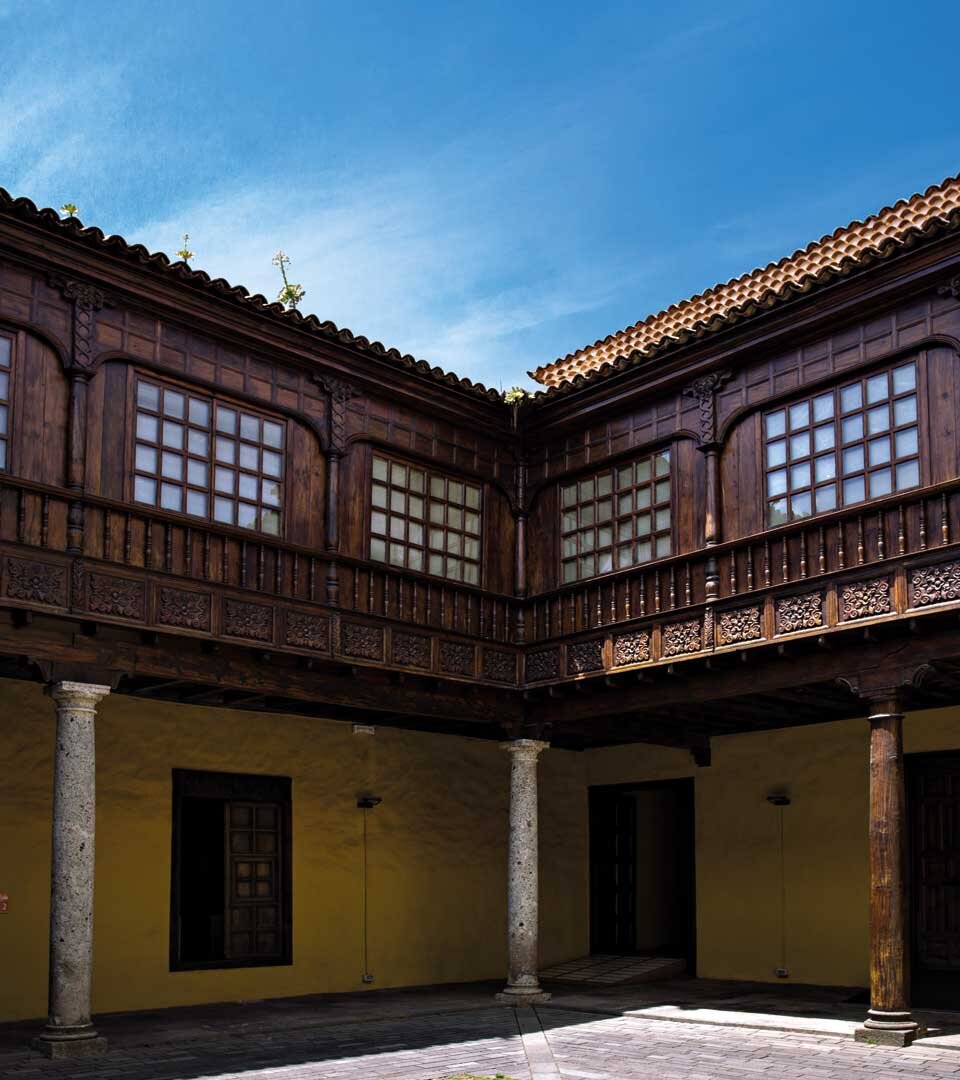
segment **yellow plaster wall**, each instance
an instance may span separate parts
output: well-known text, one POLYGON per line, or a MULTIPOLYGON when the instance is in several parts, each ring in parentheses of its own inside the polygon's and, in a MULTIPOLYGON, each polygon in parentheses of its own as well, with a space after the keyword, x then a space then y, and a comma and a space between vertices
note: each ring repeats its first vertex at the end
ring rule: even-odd
MULTIPOLYGON (((360 861, 361 812, 355 806, 357 794, 368 789, 384 800, 369 816, 369 956, 377 988, 501 976, 504 966, 508 762, 495 743, 379 729, 375 737, 353 736, 349 724, 144 702, 118 695, 101 703, 97 723, 97 827, 93 1005, 96 1012, 362 988, 360 861), (292 966, 176 973, 168 971, 171 825, 171 769, 175 767, 288 775, 293 781, 294 962, 292 966)), ((37 1017, 45 1014, 53 737, 52 703, 32 684, 5 681, 0 688, 0 758, 5 764, 0 797, 0 890, 10 894, 10 913, 0 917, 0 1019, 37 1017)))
MULTIPOLYGON (((97 728, 97 829, 94 1008, 98 1012, 362 988, 359 792, 372 791, 385 801, 369 815, 369 949, 374 988, 501 977, 504 969, 508 759, 494 743, 379 728, 375 737, 354 736, 346 723, 140 702, 119 695, 102 703, 97 728), (293 778, 294 965, 287 967, 171 973, 168 969, 172 767, 281 774, 293 778)), ((777 812, 764 799, 771 789, 789 790, 793 804, 784 811, 787 964, 793 981, 861 985, 867 982, 867 724, 855 721, 713 740, 713 766, 697 770, 686 752, 643 746, 619 747, 585 753, 547 751, 541 759, 541 952, 544 965, 586 953, 589 942, 588 786, 692 776, 696 778, 698 969, 703 976, 771 980, 780 959, 780 891, 777 812)), ((53 705, 30 683, 0 684, 0 890, 10 894, 10 914, 0 916, 0 969, 16 976, 0 980, 0 1020, 41 1016, 45 1010, 53 735, 53 705)), ((960 748, 960 709, 907 716, 905 734, 907 752, 960 748)))

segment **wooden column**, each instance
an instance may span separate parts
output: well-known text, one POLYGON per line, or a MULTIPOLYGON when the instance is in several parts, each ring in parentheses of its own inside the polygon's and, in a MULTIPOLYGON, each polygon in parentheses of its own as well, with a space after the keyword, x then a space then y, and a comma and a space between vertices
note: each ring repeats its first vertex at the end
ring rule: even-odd
MULTIPOLYGON (((67 425, 67 455, 66 470, 67 486, 75 497, 83 493, 84 483, 87 400, 87 386, 94 365, 96 330, 96 313, 111 301, 101 288, 90 283, 68 280, 54 273, 50 279, 51 286, 59 288, 64 298, 73 302, 72 335, 72 352, 66 364, 69 381, 69 395, 67 425)), ((80 498, 73 498, 68 506, 67 527, 67 552, 78 554, 83 551, 84 509, 80 498)))
POLYGON ((910 1013, 908 901, 907 896, 907 833, 901 699, 896 693, 870 698, 870 783, 869 806, 870 884, 870 1008, 864 1026, 855 1033, 859 1041, 898 1046, 908 1046, 919 1033, 919 1026, 910 1013))
MULTIPOLYGON (((339 552, 340 543, 339 536, 339 471, 342 454, 339 450, 331 448, 326 459, 327 472, 326 481, 325 532, 325 548, 333 556, 339 552)), ((329 560, 326 581, 326 602, 331 606, 337 606, 339 599, 339 576, 337 560, 333 557, 329 560)))
POLYGON ((515 526, 515 567, 514 590, 517 599, 515 629, 515 642, 523 644, 526 638, 525 613, 528 584, 527 577, 527 534, 526 530, 528 513, 527 498, 527 462, 521 459, 516 466, 514 510, 515 526))
POLYGON ((326 603, 332 606, 339 606, 339 573, 337 556, 340 550, 339 522, 340 464, 347 450, 347 404, 356 393, 352 386, 335 376, 325 374, 315 376, 315 380, 328 393, 328 436, 325 450, 327 467, 324 516, 325 532, 325 546, 329 559, 325 583, 326 603))

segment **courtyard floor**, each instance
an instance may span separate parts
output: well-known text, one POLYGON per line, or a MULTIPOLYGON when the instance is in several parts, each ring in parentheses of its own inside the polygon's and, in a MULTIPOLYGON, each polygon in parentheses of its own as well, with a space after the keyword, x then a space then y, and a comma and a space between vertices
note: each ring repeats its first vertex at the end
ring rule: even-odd
POLYGON ((0 1078, 94 1080, 227 1080, 426 1080, 464 1073, 492 1077, 499 1073, 514 1080, 739 1080, 762 1078, 897 1080, 960 1077, 960 1013, 920 1012, 931 1034, 904 1051, 855 1044, 852 1037, 865 1006, 849 1003, 850 991, 675 979, 667 982, 592 992, 555 986, 553 1001, 536 1009, 512 1010, 492 1003, 493 984, 308 997, 102 1016, 97 1025, 111 1046, 104 1057, 57 1062, 38 1057, 24 1045, 37 1024, 0 1024, 0 1078))

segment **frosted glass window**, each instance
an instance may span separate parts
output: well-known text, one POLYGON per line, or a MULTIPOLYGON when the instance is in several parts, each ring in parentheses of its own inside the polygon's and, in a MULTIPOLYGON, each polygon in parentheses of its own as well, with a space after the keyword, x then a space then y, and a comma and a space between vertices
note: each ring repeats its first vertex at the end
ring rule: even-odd
POLYGON ((282 510, 284 425, 256 414, 141 378, 137 380, 134 464, 134 497, 137 502, 279 536, 282 510))
POLYGON ((916 363, 912 361, 892 369, 869 375, 807 400, 773 410, 764 416, 766 478, 765 491, 767 525, 775 526, 872 498, 878 498, 920 485, 916 363))
POLYGON ((373 509, 370 518, 370 556, 372 560, 473 585, 479 585, 481 577, 480 547, 482 487, 463 480, 429 473, 424 469, 374 454, 371 467, 373 509))
MULTIPOLYGON (((607 469, 590 477, 561 484, 561 581, 567 583, 634 566, 672 553, 670 451, 664 449, 627 465, 607 469)), ((785 441, 781 437, 768 444, 768 461, 785 460, 785 441)), ((786 412, 768 419, 767 429, 772 439, 785 431, 786 412)))

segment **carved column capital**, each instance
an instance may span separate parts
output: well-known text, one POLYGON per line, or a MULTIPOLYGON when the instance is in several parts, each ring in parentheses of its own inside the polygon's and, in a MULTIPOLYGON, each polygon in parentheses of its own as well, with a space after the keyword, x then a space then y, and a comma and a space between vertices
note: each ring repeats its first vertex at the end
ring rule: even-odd
POLYGON ((938 293, 940 296, 949 297, 960 299, 960 275, 956 275, 948 282, 938 288, 938 293))
POLYGON ((112 303, 110 295, 99 286, 88 282, 66 278, 62 275, 53 273, 49 277, 50 285, 60 291, 64 298, 73 302, 73 352, 69 366, 70 374, 76 378, 82 370, 90 367, 93 361, 93 351, 96 317, 96 312, 112 303))
POLYGON ((720 371, 707 374, 698 378, 683 389, 683 396, 696 399, 699 410, 699 429, 701 449, 716 447, 716 415, 715 394, 731 377, 730 371, 720 371))
POLYGON ((46 685, 44 692, 54 700, 60 709, 81 713, 93 714, 100 700, 111 693, 110 685, 104 685, 70 681, 59 681, 46 685))
POLYGON ((348 402, 360 393, 353 385, 333 375, 316 374, 313 379, 328 395, 330 407, 329 420, 329 439, 328 454, 343 456, 346 449, 346 410, 348 402))
POLYGON ((499 744, 501 749, 511 753, 513 760, 518 760, 531 765, 535 765, 541 753, 550 747, 550 743, 546 741, 524 738, 518 738, 499 744))

